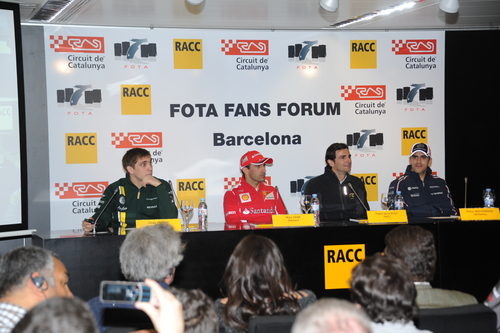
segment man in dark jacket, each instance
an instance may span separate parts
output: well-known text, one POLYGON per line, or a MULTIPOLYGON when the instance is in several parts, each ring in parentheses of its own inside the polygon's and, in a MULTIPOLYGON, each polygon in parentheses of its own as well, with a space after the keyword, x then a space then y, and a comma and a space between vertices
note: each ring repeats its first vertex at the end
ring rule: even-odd
POLYGON ((351 170, 352 163, 351 156, 347 145, 342 143, 334 143, 328 147, 325 156, 325 160, 326 164, 324 174, 316 177, 310 180, 303 186, 303 194, 318 194, 320 201, 320 221, 326 221, 345 220, 351 218, 366 218, 366 212, 369 208, 365 186, 359 178, 349 174, 351 170))
POLYGON ((412 148, 409 159, 409 164, 406 169, 405 174, 391 182, 388 192, 389 203, 392 203, 396 191, 401 191, 404 201, 404 206, 409 216, 420 217, 429 217, 458 215, 445 180, 434 175, 430 167, 432 163, 431 150, 428 144, 422 143, 415 143, 412 148))

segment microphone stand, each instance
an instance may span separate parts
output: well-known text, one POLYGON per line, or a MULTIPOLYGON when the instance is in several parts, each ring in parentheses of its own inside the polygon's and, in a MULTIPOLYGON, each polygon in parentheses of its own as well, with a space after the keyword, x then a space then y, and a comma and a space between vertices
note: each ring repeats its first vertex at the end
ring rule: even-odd
POLYGON ((114 197, 118 192, 119 191, 119 187, 117 187, 110 198, 109 199, 99 214, 96 218, 94 222, 93 234, 94 236, 96 235, 96 231, 97 223, 104 212, 107 208, 114 197))
POLYGON ((180 209, 179 201, 178 200, 176 193, 171 180, 168 181, 168 182, 171 188, 172 193, 174 198, 175 203, 177 207, 178 208, 180 209))
POLYGON ((281 196, 279 192, 278 186, 275 186, 276 191, 279 198, 279 200, 283 206, 288 211, 281 196))
POLYGON ((368 209, 363 202, 359 196, 350 182, 348 184, 349 187, 353 192, 365 210, 366 211, 368 211, 368 209))

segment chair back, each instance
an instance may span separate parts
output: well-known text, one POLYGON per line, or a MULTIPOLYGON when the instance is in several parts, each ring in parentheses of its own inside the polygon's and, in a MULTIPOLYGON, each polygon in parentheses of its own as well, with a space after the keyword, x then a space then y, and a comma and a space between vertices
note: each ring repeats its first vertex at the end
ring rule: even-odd
POLYGON ((496 326, 496 314, 489 308, 482 304, 470 305, 444 308, 430 309, 420 309, 415 321, 417 328, 429 330, 435 333, 497 333, 496 326))
POLYGON ((290 333, 296 315, 275 315, 273 316, 255 316, 250 319, 248 329, 248 333, 290 333))

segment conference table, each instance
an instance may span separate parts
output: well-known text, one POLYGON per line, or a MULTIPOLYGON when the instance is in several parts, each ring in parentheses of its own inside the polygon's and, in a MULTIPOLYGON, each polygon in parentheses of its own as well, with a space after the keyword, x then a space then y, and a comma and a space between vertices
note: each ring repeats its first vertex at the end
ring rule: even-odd
MULTIPOLYGON (((360 224, 347 221, 324 222, 321 227, 301 227, 230 231, 221 231, 223 224, 209 223, 209 231, 201 232, 182 232, 182 239, 186 246, 183 260, 176 270, 173 286, 181 288, 200 288, 214 299, 220 297, 222 292, 222 278, 225 266, 233 249, 242 238, 250 233, 256 233, 270 238, 277 244, 283 254, 286 265, 294 283, 298 289, 309 289, 315 292, 318 298, 327 297, 349 298, 349 289, 325 289, 325 266, 324 247, 331 245, 354 244, 364 244, 366 256, 383 251, 385 234, 399 224, 375 225, 360 224)), ((431 284, 435 287, 459 290, 473 294, 479 301, 483 301, 500 277, 500 221, 440 221, 423 219, 410 223, 419 225, 433 233, 435 237, 438 257, 435 277, 431 284)), ((119 248, 125 236, 104 234, 84 235, 81 230, 63 230, 33 235, 33 245, 40 246, 54 251, 65 264, 70 275, 70 288, 76 296, 86 300, 98 295, 100 280, 123 280, 120 270, 119 257, 119 248)))

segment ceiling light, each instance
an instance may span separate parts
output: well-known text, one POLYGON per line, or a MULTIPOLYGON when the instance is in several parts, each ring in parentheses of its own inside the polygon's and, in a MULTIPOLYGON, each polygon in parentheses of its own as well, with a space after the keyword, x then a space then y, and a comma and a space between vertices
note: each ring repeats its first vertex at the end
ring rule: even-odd
POLYGON ((320 6, 325 10, 330 12, 334 12, 337 11, 339 4, 339 0, 320 0, 320 6))
POLYGON ((450 13, 457 13, 459 8, 459 4, 458 0, 441 0, 439 6, 440 9, 445 12, 450 13))
POLYGON ((191 5, 197 6, 203 3, 205 1, 203 0, 186 0, 187 3, 191 5))

